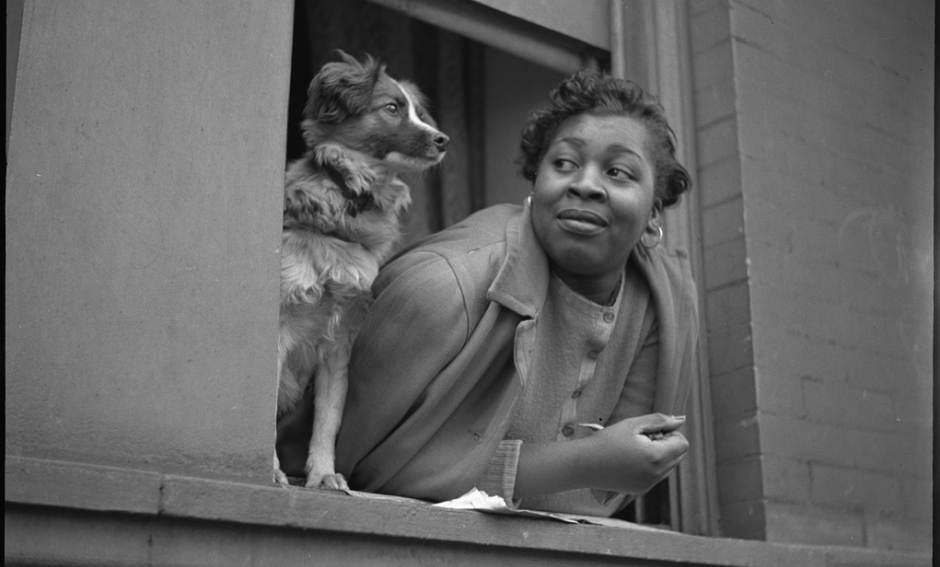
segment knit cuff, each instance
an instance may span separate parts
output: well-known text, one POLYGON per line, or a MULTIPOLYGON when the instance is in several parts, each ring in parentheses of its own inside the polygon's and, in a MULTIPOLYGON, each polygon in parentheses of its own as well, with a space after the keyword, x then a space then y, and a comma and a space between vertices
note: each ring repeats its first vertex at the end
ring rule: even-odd
POLYGON ((515 507, 518 503, 513 501, 513 495, 517 469, 522 442, 521 440, 502 440, 488 463, 483 475, 477 484, 478 489, 488 494, 501 496, 511 506, 515 507))

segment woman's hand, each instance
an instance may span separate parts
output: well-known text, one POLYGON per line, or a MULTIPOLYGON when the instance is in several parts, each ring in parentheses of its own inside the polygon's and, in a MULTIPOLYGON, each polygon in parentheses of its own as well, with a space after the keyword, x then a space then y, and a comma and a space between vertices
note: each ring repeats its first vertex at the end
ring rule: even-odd
POLYGON ((667 416, 662 414, 650 414, 621 421, 582 439, 570 441, 531 444, 523 443, 517 473, 513 497, 518 498, 579 488, 588 488, 642 495, 668 475, 677 465, 688 449, 688 441, 677 430, 684 422, 684 417, 667 416))
POLYGON ((660 414, 650 414, 624 420, 595 433, 583 440, 585 457, 584 472, 587 487, 642 495, 667 476, 677 465, 688 449, 688 441, 677 429, 684 424, 684 417, 677 417, 660 414))

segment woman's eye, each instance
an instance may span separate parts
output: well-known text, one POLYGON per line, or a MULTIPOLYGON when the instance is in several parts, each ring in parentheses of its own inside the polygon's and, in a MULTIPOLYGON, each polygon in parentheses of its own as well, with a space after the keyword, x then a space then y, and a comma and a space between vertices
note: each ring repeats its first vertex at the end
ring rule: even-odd
POLYGON ((629 171, 625 169, 616 167, 608 170, 608 175, 615 179, 620 180, 634 180, 635 176, 629 171))
POLYGON ((399 110, 399 106, 397 104, 393 103, 389 103, 384 106, 385 110, 391 114, 397 114, 399 110))
POLYGON ((564 172, 573 171, 577 168, 577 164, 569 159, 559 158, 554 160, 553 164, 556 169, 564 172))

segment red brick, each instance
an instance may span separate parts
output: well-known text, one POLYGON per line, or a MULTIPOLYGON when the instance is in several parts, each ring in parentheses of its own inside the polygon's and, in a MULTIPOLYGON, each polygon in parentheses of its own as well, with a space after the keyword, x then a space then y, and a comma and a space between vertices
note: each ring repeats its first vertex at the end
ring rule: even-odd
POLYGON ((748 224, 747 219, 753 214, 758 214, 759 210, 754 208, 768 202, 778 209, 777 213, 783 214, 792 219, 800 219, 805 222, 816 221, 839 225, 848 217, 859 210, 860 204, 850 199, 836 194, 835 185, 843 180, 841 172, 831 173, 831 165, 836 158, 832 156, 818 156, 813 162, 805 163, 796 171, 787 168, 779 161, 770 159, 758 160, 752 157, 744 158, 740 165, 742 183, 749 188, 745 196, 745 208, 746 230, 760 234, 759 225, 748 224), (813 206, 807 206, 806 202, 811 202, 813 206))
MULTIPOLYGON (((692 51, 697 54, 729 40, 731 36, 729 11, 726 6, 714 5, 708 9, 700 11, 695 10, 691 16, 690 26, 692 51)), ((698 2, 690 4, 690 6, 698 6, 698 2)))
POLYGON ((868 519, 866 528, 868 545, 877 548, 902 551, 914 551, 928 553, 932 551, 933 545, 933 527, 930 521, 922 521, 918 522, 893 518, 885 518, 875 515, 868 519))
POLYGON ((765 455, 761 456, 763 479, 763 494, 766 499, 779 503, 809 503, 808 497, 811 489, 810 474, 810 468, 807 463, 794 459, 765 455))
POLYGON ((761 453, 761 449, 757 418, 753 415, 716 421, 714 428, 716 459, 718 465, 739 461, 745 458, 757 456, 761 453))
POLYGON ((798 418, 806 415, 803 386, 803 380, 797 375, 773 369, 763 367, 758 365, 755 372, 756 376, 756 392, 759 411, 784 415, 798 418))
MULTIPOLYGON (((910 371, 894 375, 887 374, 881 376, 882 382, 889 382, 896 390, 891 395, 895 405, 895 412, 900 424, 906 428, 931 426, 933 419, 933 388, 931 372, 927 370, 922 373, 915 374, 910 371)), ((910 363, 906 363, 906 368, 910 370, 910 363)))
POLYGON ((752 301, 754 300, 753 289, 759 285, 781 290, 805 297, 837 303, 841 298, 841 287, 840 270, 833 260, 828 260, 802 257, 759 243, 753 243, 749 240, 747 250, 750 268, 748 273, 755 285, 752 289, 752 301))
POLYGON ((701 89, 729 78, 734 78, 735 64, 732 48, 732 41, 730 40, 714 45, 692 55, 692 63, 693 81, 697 88, 701 89))
POLYGON ((894 392, 904 385, 904 382, 898 382, 897 377, 910 375, 913 369, 910 362, 907 358, 886 356, 866 350, 852 349, 845 354, 846 378, 848 383, 857 387, 884 392, 894 392))
POLYGON ((706 167, 727 159, 736 157, 739 151, 738 140, 738 123, 734 117, 729 118, 709 125, 699 130, 697 136, 698 148, 698 159, 699 167, 706 167))
MULTIPOLYGON (((922 478, 900 477, 901 501, 901 508, 906 518, 913 521, 921 522, 930 521, 933 513, 932 506, 932 498, 933 482, 926 475, 922 478)), ((929 470, 923 472, 929 474, 929 470)))
POLYGON ((708 85, 697 89, 694 96, 694 107, 696 115, 696 123, 698 128, 702 128, 726 119, 733 117, 736 111, 736 99, 735 82, 732 76, 728 76, 724 80, 712 82, 708 85))
POLYGON ((877 391, 861 389, 849 384, 830 382, 817 382, 806 380, 803 385, 807 417, 814 421, 867 429, 877 429, 895 433, 898 429, 898 420, 895 414, 894 403, 891 396, 877 391))
MULTIPOLYGON (((848 74, 845 82, 832 78, 832 73, 826 74, 826 69, 814 65, 803 66, 792 60, 781 57, 749 39, 742 38, 732 20, 732 34, 737 38, 734 45, 735 65, 736 72, 747 80, 741 83, 743 89, 763 90, 765 94, 792 101, 806 101, 816 113, 829 113, 843 118, 848 123, 852 123, 852 113, 861 116, 875 115, 876 109, 882 108, 907 113, 916 113, 915 107, 929 108, 929 89, 924 88, 921 76, 916 89, 902 96, 896 88, 892 96, 891 86, 898 83, 877 68, 849 65, 845 72, 856 69, 855 77, 869 77, 863 97, 859 95, 858 79, 853 80, 852 74, 848 74), (881 80, 870 80, 873 76, 881 80)), ((828 50, 820 50, 816 59, 824 63, 827 57, 831 64, 832 56, 827 54, 828 50)))
POLYGON ((759 500, 764 497, 763 477, 760 458, 756 456, 740 460, 724 463, 717 468, 717 480, 720 505, 724 506, 736 503, 759 500))
POLYGON ((749 323, 751 319, 748 285, 746 281, 731 284, 705 293, 705 313, 709 330, 714 331, 730 327, 749 323))
MULTIPOLYGON (((882 256, 879 265, 870 264, 870 268, 864 271, 842 269, 840 275, 844 304, 854 311, 877 315, 893 314, 897 317, 914 320, 919 319, 927 322, 933 298, 915 285, 920 282, 911 281, 912 272, 907 268, 897 269, 898 262, 882 256)), ((894 250, 893 254, 906 255, 910 252, 894 250)))
POLYGON ((814 545, 832 545, 863 546, 865 542, 865 527, 863 518, 849 513, 839 513, 803 506, 778 503, 766 503, 767 541, 786 543, 796 543, 814 545))
POLYGON ((750 325, 746 324, 728 328, 708 334, 709 371, 712 376, 719 376, 743 368, 748 368, 754 365, 754 356, 750 325))
POLYGON ((702 233, 703 245, 708 247, 742 238, 744 234, 744 224, 743 201, 740 197, 702 209, 702 233))
POLYGON ((865 350, 886 356, 899 358, 910 357, 913 353, 913 349, 928 349, 930 344, 929 337, 915 337, 906 332, 904 325, 891 315, 854 311, 839 322, 839 328, 842 344, 852 349, 865 350))
POLYGON ((739 418, 746 415, 753 415, 757 408, 756 401, 756 387, 753 367, 748 366, 723 374, 716 375, 712 374, 710 382, 710 393, 713 417, 716 421, 734 418, 739 418))
POLYGON ((718 245, 705 249, 703 261, 704 265, 704 284, 706 290, 712 290, 719 287, 741 281, 748 277, 747 251, 744 238, 718 245))
POLYGON ((703 206, 713 205, 740 196, 742 191, 741 176, 741 162, 735 157, 708 166, 700 167, 698 180, 699 184, 698 189, 701 194, 703 206))
POLYGON ((760 287, 753 292, 758 300, 751 305, 751 316, 755 328, 773 326, 807 339, 826 344, 837 344, 839 339, 839 327, 837 323, 845 317, 847 309, 836 303, 780 290, 760 287))
POLYGON ((725 537, 745 539, 762 540, 766 539, 765 520, 765 503, 761 501, 752 501, 720 506, 720 525, 721 535, 725 537))
POLYGON ((760 414, 760 449, 762 453, 818 463, 850 468, 854 467, 887 472, 897 472, 900 465, 910 458, 905 455, 907 448, 899 445, 895 436, 873 431, 863 431, 772 414, 760 414))
POLYGON ((899 513, 901 491, 899 482, 895 475, 884 473, 880 474, 852 469, 815 464, 811 466, 812 480, 812 488, 811 497, 814 504, 827 506, 835 509, 862 510, 875 513, 899 513))
MULTIPOLYGON (((911 57, 919 46, 928 46, 930 39, 923 43, 903 41, 911 36, 908 30, 901 30, 889 43, 879 43, 884 38, 891 37, 884 21, 877 24, 881 33, 871 34, 846 23, 852 14, 867 12, 863 10, 852 9, 836 15, 814 8, 807 10, 811 3, 788 3, 786 11, 803 10, 804 14, 792 14, 791 19, 771 18, 766 14, 746 8, 732 11, 732 25, 735 36, 759 49, 769 52, 792 67, 847 88, 857 84, 859 76, 879 76, 884 83, 911 86, 911 80, 925 74, 917 71, 919 59, 923 64, 929 64, 929 58, 911 57), (898 75, 886 71, 886 66, 896 70, 898 75)), ((871 85, 870 91, 878 87, 871 85)), ((817 4, 822 7, 828 4, 817 4)))
POLYGON ((845 350, 838 345, 812 337, 798 330, 775 326, 771 322, 754 326, 753 344, 754 364, 764 368, 782 371, 797 375, 827 380, 842 380, 845 375, 845 350))
POLYGON ((690 3, 689 6, 689 13, 693 16, 698 16, 712 10, 721 10, 727 13, 728 9, 728 4, 727 0, 699 0, 698 2, 690 3))

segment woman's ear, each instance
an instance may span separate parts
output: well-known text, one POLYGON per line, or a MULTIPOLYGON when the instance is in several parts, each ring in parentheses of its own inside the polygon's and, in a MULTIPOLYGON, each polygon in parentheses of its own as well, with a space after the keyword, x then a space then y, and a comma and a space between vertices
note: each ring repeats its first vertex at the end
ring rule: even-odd
POLYGON ((658 225, 662 215, 663 207, 663 202, 661 198, 655 198, 654 201, 650 217, 648 229, 653 228, 653 225, 658 225))
POLYGON ((640 244, 647 249, 655 248, 662 240, 664 236, 663 229, 660 223, 660 219, 662 212, 662 200, 657 198, 654 203, 649 220, 640 239, 640 244))

